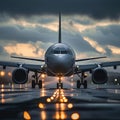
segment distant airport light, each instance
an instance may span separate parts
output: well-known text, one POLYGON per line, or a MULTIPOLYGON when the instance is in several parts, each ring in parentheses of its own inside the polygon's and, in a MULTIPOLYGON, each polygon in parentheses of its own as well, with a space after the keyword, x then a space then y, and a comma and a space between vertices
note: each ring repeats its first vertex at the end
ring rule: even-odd
POLYGON ((26 111, 24 111, 23 116, 25 120, 31 120, 31 118, 30 114, 26 111))
POLYGON ((4 98, 5 94, 1 94, 2 99, 1 97, 1 103, 5 103, 5 99, 4 98))
POLYGON ((1 87, 4 88, 4 84, 2 84, 1 87))
POLYGON ((116 82, 119 80, 115 79, 113 80, 116 82))
POLYGON ((79 113, 74 113, 71 115, 71 119, 74 120, 80 120, 80 116, 79 113))
POLYGON ((8 75, 9 77, 12 76, 11 72, 8 72, 8 75))
POLYGON ((2 99, 5 95, 6 94, 1 94, 2 99))
POLYGON ((78 68, 79 68, 78 64, 77 67, 78 68))
POLYGON ((1 100, 1 103, 5 103, 5 99, 3 97, 1 100))
POLYGON ((3 71, 1 71, 0 74, 2 77, 5 76, 5 72, 3 71))
POLYGON ((14 84, 12 84, 12 90, 14 88, 14 84))
POLYGON ((118 94, 118 90, 116 89, 115 88, 115 93, 118 94))

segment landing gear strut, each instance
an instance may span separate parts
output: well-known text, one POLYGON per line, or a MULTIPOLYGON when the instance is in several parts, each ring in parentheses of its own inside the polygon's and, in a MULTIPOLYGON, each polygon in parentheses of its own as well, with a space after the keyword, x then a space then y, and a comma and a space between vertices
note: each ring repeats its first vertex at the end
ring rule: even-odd
POLYGON ((77 80, 77 86, 76 84, 77 88, 79 88, 81 87, 82 84, 85 90, 87 87, 87 80, 84 80, 84 72, 82 72, 80 77, 79 73, 78 76, 80 79, 81 80, 77 80))
POLYGON ((37 72, 36 71, 34 76, 33 74, 33 76, 35 80, 32 80, 32 88, 36 88, 35 87, 37 84, 40 89, 42 88, 42 80, 38 80, 38 79, 40 76, 39 74, 39 77, 37 72))
POLYGON ((61 80, 61 77, 59 77, 59 80, 57 84, 57 89, 63 89, 63 84, 61 80))

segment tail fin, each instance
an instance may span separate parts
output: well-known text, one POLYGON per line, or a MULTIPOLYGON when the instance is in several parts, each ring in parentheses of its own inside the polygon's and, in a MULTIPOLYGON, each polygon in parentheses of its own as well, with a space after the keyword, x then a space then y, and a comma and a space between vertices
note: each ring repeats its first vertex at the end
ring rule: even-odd
POLYGON ((59 34, 58 43, 61 43, 61 13, 59 11, 59 34))

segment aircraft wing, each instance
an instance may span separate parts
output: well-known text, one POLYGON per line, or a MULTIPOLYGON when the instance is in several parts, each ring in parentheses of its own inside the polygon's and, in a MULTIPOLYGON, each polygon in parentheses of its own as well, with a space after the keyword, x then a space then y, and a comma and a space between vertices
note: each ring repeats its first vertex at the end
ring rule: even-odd
POLYGON ((30 71, 36 71, 40 73, 43 71, 43 65, 39 65, 27 64, 23 64, 22 67, 28 69, 30 71))
POLYGON ((117 66, 120 66, 120 61, 115 61, 111 62, 105 62, 98 64, 93 64, 81 65, 77 65, 75 70, 75 74, 79 73, 84 72, 90 71, 98 67, 112 67, 112 66, 116 69, 117 66))
POLYGON ((90 60, 97 59, 108 58, 105 56, 101 56, 103 57, 94 57, 90 58, 80 59, 74 60, 77 62, 90 60))
POLYGON ((14 62, 4 61, 0 61, 0 66, 3 66, 3 70, 4 69, 7 67, 20 67, 20 66, 29 70, 30 71, 34 71, 41 72, 41 71, 43 67, 43 65, 30 64, 20 63, 14 62))
POLYGON ((15 56, 11 56, 11 58, 16 58, 21 59, 32 60, 36 61, 45 62, 45 60, 39 59, 30 58, 26 57, 15 56))

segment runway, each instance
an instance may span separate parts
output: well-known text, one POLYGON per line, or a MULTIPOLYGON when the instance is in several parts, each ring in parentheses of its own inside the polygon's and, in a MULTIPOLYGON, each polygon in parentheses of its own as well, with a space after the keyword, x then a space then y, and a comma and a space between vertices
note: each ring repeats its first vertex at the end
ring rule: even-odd
POLYGON ((60 89, 44 88, 40 90, 37 88, 35 89, 31 89, 31 87, 14 87, 1 85, 0 90, 0 120, 120 120, 120 91, 119 86, 103 86, 105 87, 94 86, 92 89, 91 85, 88 89, 72 89, 70 88, 60 89))

